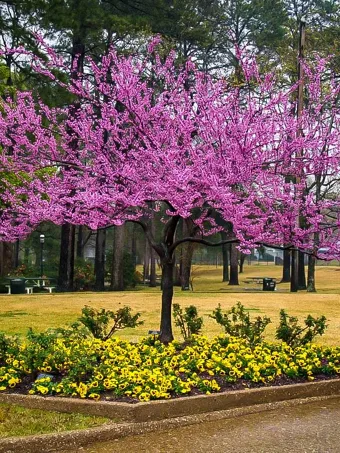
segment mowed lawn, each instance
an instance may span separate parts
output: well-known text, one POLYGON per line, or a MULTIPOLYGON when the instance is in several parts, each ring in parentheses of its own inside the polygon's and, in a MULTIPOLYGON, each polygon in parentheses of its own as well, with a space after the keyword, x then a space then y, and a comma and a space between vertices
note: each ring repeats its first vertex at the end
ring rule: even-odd
MULTIPOLYGON (((226 310, 239 301, 250 310, 251 316, 268 315, 273 322, 266 328, 266 338, 273 341, 279 317, 279 311, 282 307, 291 315, 298 316, 301 320, 309 313, 315 316, 325 315, 329 321, 326 333, 319 342, 332 345, 340 344, 340 266, 318 266, 316 276, 318 293, 308 293, 304 291, 289 294, 289 284, 278 284, 276 292, 262 292, 262 285, 247 282, 246 278, 256 276, 281 277, 282 269, 279 265, 245 265, 245 272, 240 275, 240 284, 238 288, 221 282, 222 268, 213 266, 193 266, 193 279, 194 291, 182 292, 179 288, 175 289, 174 301, 184 306, 194 304, 204 318, 203 333, 211 336, 221 333, 222 329, 208 316, 219 303, 226 310)), ((50 327, 64 327, 76 321, 85 305, 114 310, 125 305, 131 306, 133 310, 141 312, 145 324, 135 329, 127 329, 119 333, 121 337, 134 340, 146 335, 149 329, 159 329, 161 295, 160 288, 140 287, 133 291, 96 293, 92 292, 52 294, 14 295, 0 295, 0 330, 12 334, 24 334, 30 326, 38 332, 50 327)), ((180 339, 179 331, 175 328, 175 336, 180 339)))

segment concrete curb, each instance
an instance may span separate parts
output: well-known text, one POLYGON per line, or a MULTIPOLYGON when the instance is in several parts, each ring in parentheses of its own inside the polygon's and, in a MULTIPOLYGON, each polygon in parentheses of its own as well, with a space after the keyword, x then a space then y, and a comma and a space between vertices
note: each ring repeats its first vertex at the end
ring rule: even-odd
POLYGON ((106 402, 97 402, 55 397, 44 397, 9 394, 0 394, 0 402, 4 402, 16 404, 26 407, 65 412, 79 412, 84 414, 105 416, 109 418, 125 420, 121 423, 114 423, 91 429, 41 435, 0 440, 0 453, 13 453, 25 451, 25 453, 50 452, 82 446, 98 441, 111 440, 130 435, 135 435, 152 431, 169 429, 180 426, 231 417, 268 410, 272 410, 278 407, 300 403, 305 403, 316 399, 340 396, 340 379, 332 380, 275 387, 266 387, 215 394, 133 404, 106 402))

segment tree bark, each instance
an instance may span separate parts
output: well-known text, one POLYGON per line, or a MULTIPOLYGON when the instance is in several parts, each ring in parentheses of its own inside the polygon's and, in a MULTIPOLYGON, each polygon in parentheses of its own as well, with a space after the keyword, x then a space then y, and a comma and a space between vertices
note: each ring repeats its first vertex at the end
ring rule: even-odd
POLYGON ((80 225, 79 227, 78 225, 78 232, 77 239, 76 254, 77 258, 82 259, 84 258, 84 227, 80 225))
MULTIPOLYGON (((315 256, 309 255, 308 258, 308 272, 307 281, 308 279, 307 288, 307 292, 316 292, 315 277, 315 271, 317 259, 315 256)), ((320 237, 318 232, 314 233, 314 251, 316 254, 319 247, 320 240, 320 237)), ((316 194, 318 199, 320 199, 320 192, 321 184, 317 184, 317 190, 316 194)), ((318 183, 320 182, 319 180, 318 183)))
POLYGON ((0 242, 0 276, 7 276, 11 271, 13 267, 13 244, 8 242, 0 242))
POLYGON ((308 281, 307 288, 307 292, 316 292, 315 279, 315 272, 316 260, 315 256, 309 255, 308 258, 308 278, 307 276, 308 281))
POLYGON ((180 277, 181 287, 182 291, 189 290, 190 288, 190 279, 191 273, 192 261, 194 250, 194 245, 193 243, 183 244, 182 249, 181 259, 180 266, 180 277))
POLYGON ((172 325, 172 305, 173 291, 174 283, 173 285, 174 262, 172 258, 164 258, 161 260, 162 272, 162 301, 160 333, 160 341, 165 344, 167 344, 173 340, 172 325))
POLYGON ((124 249, 125 229, 125 225, 119 226, 114 226, 114 244, 113 257, 111 279, 111 289, 114 291, 120 291, 124 290, 123 260, 124 249))
POLYGON ((96 239, 95 262, 95 291, 105 291, 105 256, 106 234, 106 229, 101 229, 97 230, 96 239))
POLYGON ((283 255, 283 272, 282 276, 281 283, 289 283, 291 278, 291 255, 289 250, 284 250, 283 255))
POLYGON ((136 229, 135 230, 136 225, 134 223, 132 226, 132 231, 131 250, 131 254, 133 261, 135 271, 136 270, 137 260, 137 246, 136 229))
MULTIPOLYGON (((230 248, 228 244, 223 244, 222 247, 223 270, 223 276, 222 281, 224 282, 228 282, 229 280, 229 248, 230 248)), ((227 235, 223 232, 221 234, 221 238, 222 240, 226 240, 227 239, 227 235)))
POLYGON ((147 240, 145 240, 144 252, 143 263, 143 279, 144 285, 146 281, 149 280, 150 272, 150 248, 149 244, 147 240))
POLYGON ((292 250, 291 265, 291 277, 290 288, 290 292, 297 292, 298 290, 298 251, 296 250, 292 250))
POLYGON ((298 254, 298 289, 301 290, 305 290, 307 287, 306 283, 305 266, 304 262, 305 256, 303 252, 299 251, 298 254))
POLYGON ((70 224, 63 224, 61 228, 60 258, 59 265, 58 290, 64 292, 69 291, 73 291, 74 269, 75 236, 75 226, 70 224))
POLYGON ((240 253, 240 258, 239 269, 239 273, 243 273, 244 264, 246 256, 244 253, 240 253))
POLYGON ((238 253, 236 248, 236 244, 232 243, 234 244, 230 244, 230 277, 229 284, 230 286, 239 285, 238 272, 238 253))
MULTIPOLYGON (((190 290, 190 278, 191 274, 192 260, 195 248, 195 243, 186 243, 182 244, 180 256, 180 284, 182 291, 190 290)), ((182 237, 192 237, 195 233, 195 225, 183 218, 182 223, 182 237)))

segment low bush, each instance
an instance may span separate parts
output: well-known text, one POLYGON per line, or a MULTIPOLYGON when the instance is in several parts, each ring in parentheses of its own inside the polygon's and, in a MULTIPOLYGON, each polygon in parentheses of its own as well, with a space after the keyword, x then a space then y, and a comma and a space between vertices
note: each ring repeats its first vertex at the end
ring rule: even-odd
POLYGON ((312 341, 315 337, 323 335, 326 329, 326 317, 322 316, 318 318, 314 318, 309 314, 304 321, 304 326, 298 325, 298 317, 290 316, 282 309, 280 312, 280 323, 276 331, 276 338, 283 341, 293 347, 302 346, 312 341))
POLYGON ((179 327, 182 335, 185 341, 186 340, 193 336, 192 335, 200 333, 203 325, 203 318, 198 316, 198 312, 196 306, 192 305, 185 307, 184 312, 183 311, 179 304, 173 304, 173 314, 175 321, 175 325, 179 327))
POLYGON ((93 289, 95 280, 94 273, 94 268, 93 264, 83 259, 78 258, 76 261, 74 271, 74 288, 76 291, 81 290, 89 290, 93 289))
MULTIPOLYGON (((79 322, 83 324, 91 333, 96 338, 102 339, 104 341, 108 339, 117 331, 128 327, 133 328, 144 323, 143 321, 139 321, 141 314, 137 313, 133 315, 131 313, 131 307, 126 306, 121 308, 114 312, 103 308, 99 310, 88 306, 85 306, 82 310, 82 315, 79 319, 79 322)), ((73 326, 77 328, 77 325, 73 326)))
POLYGON ((223 313, 220 305, 214 310, 212 315, 208 315, 224 328, 226 334, 232 336, 246 339, 251 346, 257 344, 263 340, 263 333, 266 327, 271 321, 267 316, 262 317, 258 316, 252 321, 249 313, 246 308, 239 302, 227 312, 223 313))

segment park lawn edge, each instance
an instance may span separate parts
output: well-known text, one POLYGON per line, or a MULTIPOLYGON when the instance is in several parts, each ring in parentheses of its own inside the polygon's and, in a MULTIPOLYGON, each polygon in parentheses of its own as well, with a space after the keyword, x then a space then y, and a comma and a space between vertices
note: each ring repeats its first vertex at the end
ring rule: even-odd
POLYGON ((0 453, 10 452, 15 453, 25 451, 25 453, 55 452, 74 447, 86 446, 92 443, 108 441, 131 435, 138 435, 148 432, 165 430, 203 422, 235 417, 300 404, 306 404, 313 401, 340 397, 340 378, 331 380, 265 387, 243 390, 238 390, 220 393, 138 403, 134 404, 83 400, 63 397, 46 397, 33 395, 0 394, 0 402, 10 403, 26 407, 65 412, 78 412, 90 415, 98 415, 123 419, 120 423, 105 424, 99 427, 49 434, 20 437, 14 437, 0 440, 0 453))

